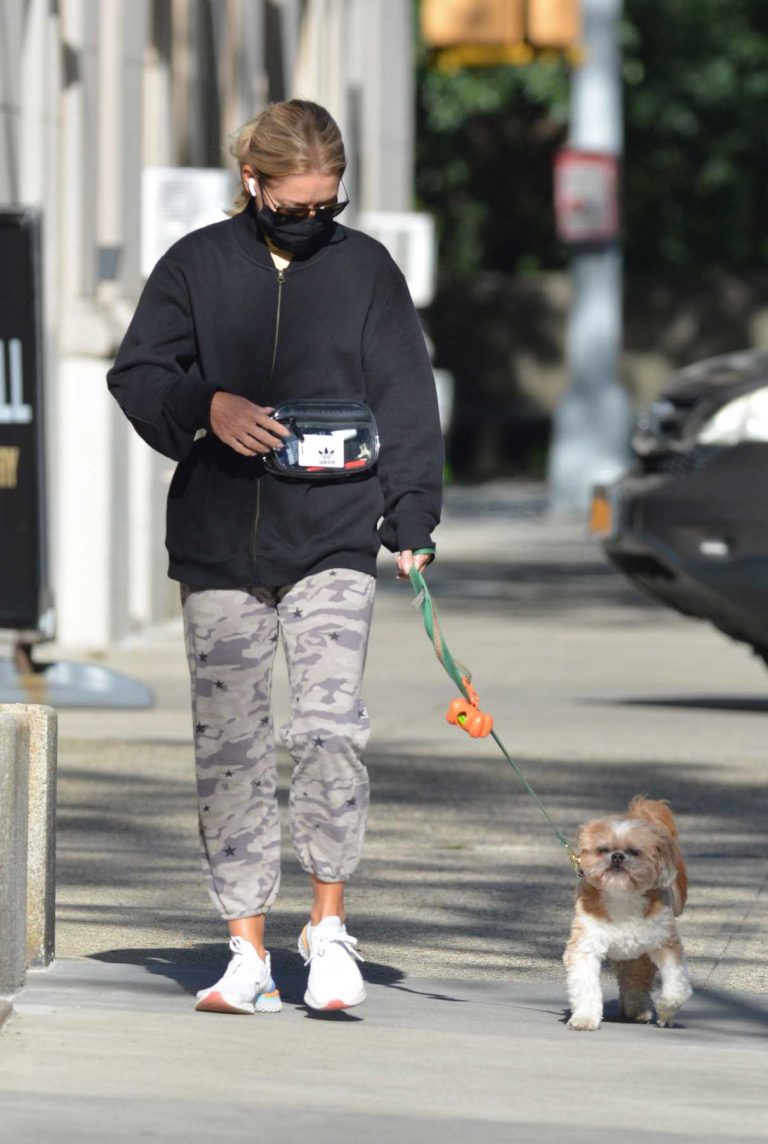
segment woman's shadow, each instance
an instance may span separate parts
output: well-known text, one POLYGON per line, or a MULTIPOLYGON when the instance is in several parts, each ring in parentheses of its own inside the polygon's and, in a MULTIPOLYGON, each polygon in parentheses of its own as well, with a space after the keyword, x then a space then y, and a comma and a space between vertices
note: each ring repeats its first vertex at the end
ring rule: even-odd
MULTIPOLYGON (((107 963, 140 966, 149 974, 165 978, 173 982, 182 990, 193 997, 199 989, 207 987, 225 971, 229 956, 221 942, 197 943, 193 948, 126 948, 104 951, 90 955, 91 959, 107 963)), ((363 1019, 347 1011, 319 1012, 307 1008, 303 999, 306 986, 307 971, 297 951, 279 948, 272 951, 272 968, 283 1002, 305 1011, 307 1016, 313 1019, 344 1021, 357 1021, 363 1019)), ((396 967, 366 960, 365 977, 367 982, 394 987, 404 980, 405 974, 396 967)))

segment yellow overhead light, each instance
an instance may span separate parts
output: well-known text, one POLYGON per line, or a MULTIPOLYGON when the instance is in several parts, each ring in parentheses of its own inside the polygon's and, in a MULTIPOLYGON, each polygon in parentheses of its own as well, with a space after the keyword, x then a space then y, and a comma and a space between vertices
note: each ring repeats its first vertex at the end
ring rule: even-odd
POLYGON ((422 0, 422 34, 427 45, 436 48, 484 44, 489 45, 508 44, 525 40, 525 0, 422 0))
POLYGON ((581 0, 422 0, 421 19, 423 39, 427 46, 434 49, 433 64, 441 70, 451 71, 474 66, 525 65, 538 55, 565 55, 573 62, 580 62, 581 0))

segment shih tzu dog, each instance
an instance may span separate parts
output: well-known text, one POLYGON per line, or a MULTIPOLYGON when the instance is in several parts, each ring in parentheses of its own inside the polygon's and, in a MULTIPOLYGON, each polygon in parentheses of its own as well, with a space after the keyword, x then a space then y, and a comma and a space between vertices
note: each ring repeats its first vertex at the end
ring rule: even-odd
POLYGON ((624 816, 593 820, 579 829, 578 852, 581 874, 572 929, 563 959, 567 969, 567 989, 572 1012, 567 1026, 577 1030, 598 1030, 602 1020, 601 963, 608 958, 618 978, 620 1013, 629 1020, 646 1023, 653 1020, 651 990, 659 977, 661 988, 655 1002, 657 1024, 670 1027, 676 1012, 692 993, 686 961, 674 918, 682 913, 687 894, 687 871, 678 845, 676 823, 666 802, 637 797, 632 800, 624 816))

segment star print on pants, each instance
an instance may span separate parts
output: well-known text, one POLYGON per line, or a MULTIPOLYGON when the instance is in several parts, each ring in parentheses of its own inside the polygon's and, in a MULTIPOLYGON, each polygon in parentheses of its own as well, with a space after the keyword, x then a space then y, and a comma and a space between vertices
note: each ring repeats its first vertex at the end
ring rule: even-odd
POLYGON ((209 725, 202 723, 198 722, 196 725, 196 732, 199 734, 203 734, 207 730, 209 725))
POLYGON ((313 738, 313 744, 317 747, 323 747, 325 740, 320 737, 313 738))
POLYGON ((203 812, 209 812, 210 810, 210 805, 207 805, 203 806, 203 812))
POLYGON ((269 716, 265 716, 260 719, 260 725, 262 726, 266 726, 270 723, 270 719, 269 716))
POLYGON ((236 852, 236 848, 232 847, 233 846, 229 846, 225 848, 224 852, 226 856, 234 856, 236 852))
POLYGON ((227 684, 222 681, 217 680, 214 685, 216 689, 223 691, 227 691, 228 689, 227 684))
POLYGON ((330 634, 329 632, 329 637, 332 641, 337 642, 340 638, 340 634, 337 632, 331 632, 330 634))
POLYGON ((233 773, 230 769, 225 772, 225 777, 230 778, 228 777, 233 777, 233 773))
POLYGON ((199 653, 198 659, 200 660, 198 661, 204 664, 207 663, 208 653, 199 653))

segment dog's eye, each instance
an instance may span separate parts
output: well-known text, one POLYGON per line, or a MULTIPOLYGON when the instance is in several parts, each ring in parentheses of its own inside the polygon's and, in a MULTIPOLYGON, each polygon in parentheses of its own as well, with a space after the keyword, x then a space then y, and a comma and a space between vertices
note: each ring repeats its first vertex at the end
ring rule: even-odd
POLYGON ((602 847, 598 847, 596 851, 596 853, 601 854, 605 854, 610 852, 610 848, 604 846, 602 847))
POLYGON ((636 849, 628 849, 627 852, 630 856, 637 857, 641 855, 640 851, 636 849))

